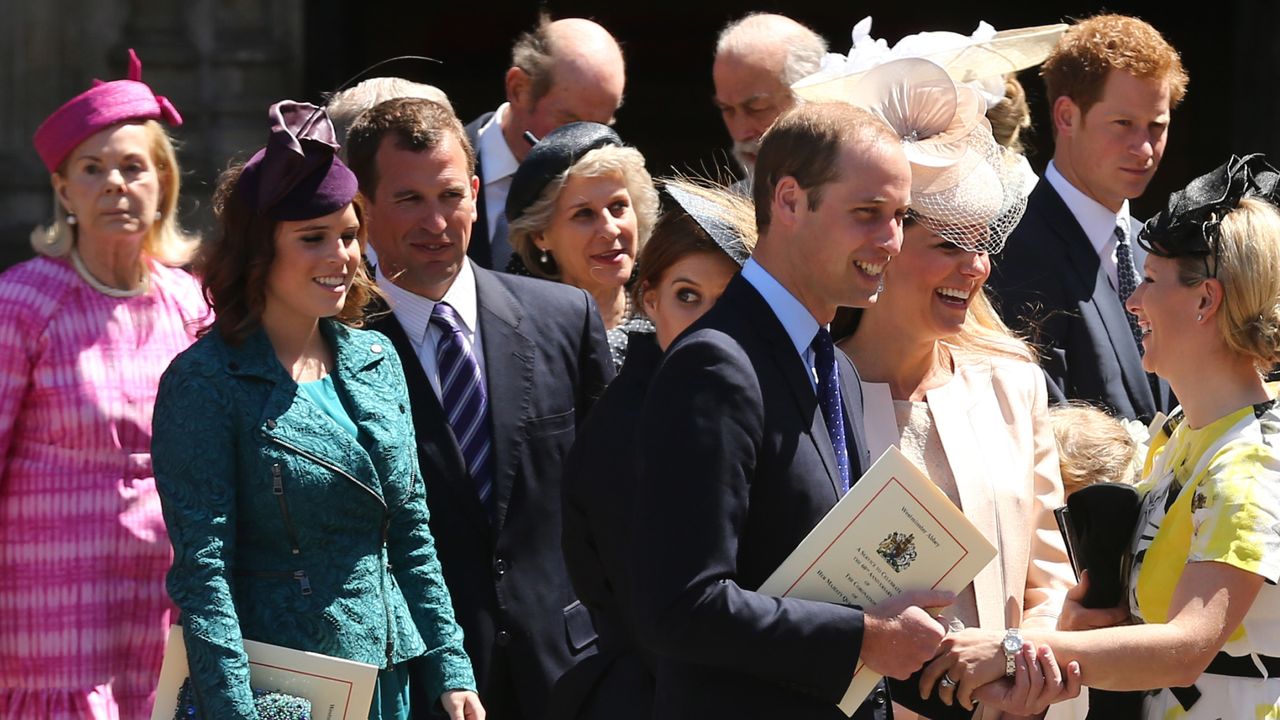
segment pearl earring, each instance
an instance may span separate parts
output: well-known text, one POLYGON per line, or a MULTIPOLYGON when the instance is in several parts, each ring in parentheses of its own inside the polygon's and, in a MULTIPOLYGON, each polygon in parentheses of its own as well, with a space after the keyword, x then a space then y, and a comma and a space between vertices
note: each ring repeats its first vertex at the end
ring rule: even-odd
POLYGON ((73 227, 77 225, 78 220, 75 214, 68 212, 65 219, 66 224, 73 227))
POLYGON ((541 250, 541 254, 539 259, 542 264, 548 263, 550 258, 547 250, 544 248, 541 250))
POLYGON ((1202 322, 1204 318, 1203 314, 1198 314, 1197 316, 1197 320, 1198 322, 1202 322))
POLYGON ((163 215, 161 211, 157 210, 155 213, 154 219, 158 222, 162 220, 163 216, 163 215))

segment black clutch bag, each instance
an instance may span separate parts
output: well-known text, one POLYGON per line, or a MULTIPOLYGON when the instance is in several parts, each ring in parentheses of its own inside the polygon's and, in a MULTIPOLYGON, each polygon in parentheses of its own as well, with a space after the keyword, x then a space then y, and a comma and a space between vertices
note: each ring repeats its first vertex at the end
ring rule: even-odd
MULTIPOLYGON (((311 707, 310 700, 280 692, 253 689, 255 707, 261 720, 311 720, 311 707)), ((191 720, 199 716, 194 700, 194 695, 190 686, 190 679, 186 679, 180 689, 175 720, 191 720)))
POLYGON ((1130 551, 1140 506, 1139 494, 1131 485, 1101 483, 1084 487, 1068 497, 1066 507, 1055 512, 1077 579, 1083 571, 1089 570, 1089 588, 1081 604, 1089 608, 1109 608, 1120 604, 1126 593, 1131 556, 1130 551))
MULTIPOLYGON (((1089 587, 1081 604, 1089 608, 1106 608, 1118 606, 1125 596, 1131 562, 1130 550, 1140 508, 1140 497, 1132 486, 1120 484, 1102 483, 1084 487, 1068 497, 1066 506, 1054 511, 1077 579, 1084 570, 1089 570, 1089 587)), ((1090 688, 1088 720, 1119 720, 1141 717, 1143 693, 1135 691, 1109 691, 1090 688)))

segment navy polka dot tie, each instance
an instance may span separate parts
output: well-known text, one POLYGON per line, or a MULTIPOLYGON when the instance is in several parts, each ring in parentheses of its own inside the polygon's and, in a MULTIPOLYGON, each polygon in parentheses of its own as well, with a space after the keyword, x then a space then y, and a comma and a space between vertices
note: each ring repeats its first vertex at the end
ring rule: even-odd
MULTIPOLYGON (((1116 247, 1117 279, 1117 291, 1122 307, 1137 288, 1138 277, 1125 223, 1121 222, 1115 227, 1116 247)), ((1124 314, 1140 354, 1143 354, 1142 335, 1136 316, 1126 310, 1124 314)))
POLYGON ((849 457, 845 431, 845 420, 840 388, 839 372, 835 360, 835 350, 832 336, 826 328, 820 328, 811 345, 815 358, 816 384, 817 396, 827 430, 835 453, 840 479, 841 494, 847 492, 851 486, 849 457))

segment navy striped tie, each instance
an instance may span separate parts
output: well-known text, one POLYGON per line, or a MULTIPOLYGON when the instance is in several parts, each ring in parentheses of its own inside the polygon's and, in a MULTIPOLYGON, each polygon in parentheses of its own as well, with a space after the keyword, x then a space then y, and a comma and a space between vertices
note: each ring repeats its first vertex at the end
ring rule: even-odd
POLYGON ((486 387, 479 366, 468 342, 462 333, 462 324, 453 307, 443 301, 434 306, 431 320, 442 332, 436 348, 442 405, 476 487, 480 502, 493 517, 493 477, 491 431, 486 387))
POLYGON ((836 458, 842 494, 851 488, 851 472, 846 437, 844 412, 840 389, 839 373, 835 358, 835 350, 832 336, 826 328, 820 328, 811 345, 815 357, 816 385, 817 398, 836 458))

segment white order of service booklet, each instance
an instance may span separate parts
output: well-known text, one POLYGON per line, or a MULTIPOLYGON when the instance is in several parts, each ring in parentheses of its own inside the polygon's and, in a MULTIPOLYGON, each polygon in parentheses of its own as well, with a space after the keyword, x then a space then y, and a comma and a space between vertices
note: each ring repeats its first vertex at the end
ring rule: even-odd
MULTIPOLYGON (((898 448, 891 446, 852 487, 758 590, 762 594, 869 608, 904 592, 931 589, 960 593, 996 555, 996 549, 946 496, 898 448)), ((850 717, 882 677, 859 662, 850 688, 838 706, 850 717)))
MULTIPOLYGON (((313 720, 367 720, 378 671, 376 666, 344 659, 244 639, 244 648, 248 657, 251 688, 280 692, 307 699, 311 704, 313 720)), ((168 637, 151 720, 173 720, 177 709, 179 692, 189 673, 182 626, 172 626, 168 637)))

